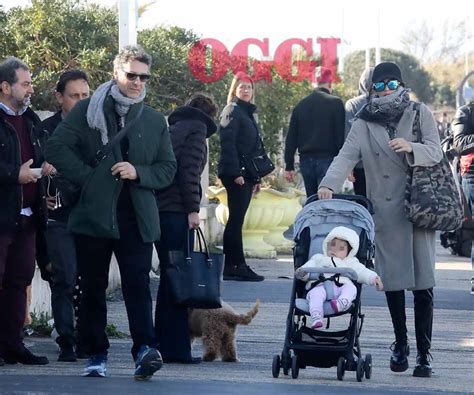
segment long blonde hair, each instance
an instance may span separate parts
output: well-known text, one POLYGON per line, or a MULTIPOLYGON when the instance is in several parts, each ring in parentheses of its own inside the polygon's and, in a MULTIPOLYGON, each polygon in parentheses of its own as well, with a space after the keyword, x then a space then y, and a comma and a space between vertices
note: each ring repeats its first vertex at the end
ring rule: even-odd
POLYGON ((252 97, 251 102, 254 103, 255 93, 255 86, 254 82, 251 77, 243 72, 238 72, 234 77, 231 84, 227 98, 227 104, 230 104, 236 96, 236 91, 238 86, 240 82, 250 82, 252 86, 252 97))

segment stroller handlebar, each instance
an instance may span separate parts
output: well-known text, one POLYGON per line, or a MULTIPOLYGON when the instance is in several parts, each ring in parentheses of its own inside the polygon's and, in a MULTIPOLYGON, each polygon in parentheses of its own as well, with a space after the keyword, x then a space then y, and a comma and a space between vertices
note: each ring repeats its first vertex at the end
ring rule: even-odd
MULTIPOLYGON (((334 194, 333 194, 332 198, 334 199, 338 199, 352 201, 357 203, 361 205, 367 209, 372 216, 374 213, 374 211, 372 203, 369 199, 361 195, 334 194)), ((305 203, 305 205, 312 202, 320 200, 317 194, 316 194, 309 196, 305 203)))

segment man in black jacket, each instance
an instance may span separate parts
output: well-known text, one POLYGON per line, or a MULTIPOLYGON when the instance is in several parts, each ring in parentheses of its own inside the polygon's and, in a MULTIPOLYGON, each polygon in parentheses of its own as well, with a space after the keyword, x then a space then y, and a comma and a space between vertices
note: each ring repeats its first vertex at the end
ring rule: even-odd
POLYGON ((21 334, 26 312, 26 289, 33 279, 35 267, 35 238, 38 227, 45 224, 44 210, 41 206, 43 196, 37 182, 41 175, 49 175, 52 166, 43 165, 41 170, 42 160, 39 142, 32 131, 39 122, 39 117, 28 107, 33 90, 30 71, 27 66, 18 59, 11 57, 0 63, 0 358, 10 364, 21 363, 31 365, 43 365, 48 363, 48 358, 31 354, 22 342, 21 334))
POLYGON ((295 172, 294 167, 294 156, 297 148, 300 156, 300 167, 308 197, 316 193, 318 185, 324 176, 333 159, 338 153, 344 142, 345 114, 344 106, 341 99, 331 95, 331 87, 332 75, 330 69, 323 69, 317 83, 317 87, 311 94, 300 101, 294 109, 291 116, 289 129, 286 138, 284 155, 286 166, 286 177, 289 181, 293 180, 295 172))
MULTIPOLYGON (((74 238, 72 233, 67 230, 67 222, 71 208, 61 200, 61 196, 55 186, 54 177, 49 177, 46 183, 46 187, 49 217, 46 238, 47 249, 50 263, 50 273, 46 273, 51 289, 52 310, 56 330, 59 336, 56 340, 60 348, 58 361, 73 362, 77 360, 74 348, 75 343, 74 334, 74 289, 76 282, 77 267, 74 238)), ((58 125, 79 101, 89 97, 89 87, 87 75, 83 71, 77 70, 65 71, 60 77, 56 89, 56 97, 60 105, 59 112, 46 119, 37 128, 46 139, 51 136, 58 125)))
MULTIPOLYGON (((474 101, 472 101, 468 104, 462 106, 458 109, 451 125, 453 132, 453 147, 460 156, 460 168, 462 179, 462 186, 467 199, 469 199, 471 210, 474 206, 474 101)), ((472 267, 474 271, 474 243, 473 241, 471 253, 472 267)), ((471 294, 474 294, 474 278, 471 278, 471 294)))

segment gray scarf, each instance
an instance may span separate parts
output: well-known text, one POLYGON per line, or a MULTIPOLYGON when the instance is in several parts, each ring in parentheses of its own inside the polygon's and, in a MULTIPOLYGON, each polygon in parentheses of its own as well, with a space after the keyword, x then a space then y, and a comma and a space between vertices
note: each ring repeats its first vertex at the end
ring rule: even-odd
POLYGON ((410 105, 409 90, 405 88, 397 90, 389 95, 383 97, 379 97, 375 95, 370 95, 368 102, 355 116, 369 122, 375 122, 384 125, 398 123, 406 108, 410 105))
POLYGON ((132 105, 143 101, 146 95, 146 89, 144 89, 140 96, 136 98, 130 98, 123 95, 116 84, 116 80, 111 80, 99 86, 95 91, 91 98, 87 111, 87 121, 90 128, 99 130, 101 134, 101 140, 105 146, 108 142, 108 133, 106 121, 103 108, 105 99, 109 94, 115 100, 115 110, 121 118, 125 117, 132 105))

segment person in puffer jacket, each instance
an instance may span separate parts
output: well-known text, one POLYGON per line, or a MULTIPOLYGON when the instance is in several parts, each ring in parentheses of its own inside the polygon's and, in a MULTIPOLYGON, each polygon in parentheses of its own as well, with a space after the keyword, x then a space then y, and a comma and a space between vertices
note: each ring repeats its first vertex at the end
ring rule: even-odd
MULTIPOLYGON (((362 284, 372 285, 376 285, 378 290, 383 290, 383 284, 377 273, 365 267, 356 257, 359 246, 359 239, 357 234, 353 230, 346 227, 339 226, 334 228, 327 236, 323 242, 323 254, 315 254, 302 266, 296 270, 295 275, 298 279, 308 282, 306 286, 309 291, 307 294, 312 322, 311 326, 314 330, 323 326, 323 304, 327 297, 326 291, 323 281, 314 285, 317 281, 308 281, 309 277, 309 273, 304 269, 311 268, 323 268, 327 267, 350 268, 354 270, 357 275, 356 281, 362 284)), ((341 275, 333 283, 335 298, 330 301, 332 309, 337 313, 348 310, 357 294, 357 289, 350 279, 341 275)), ((327 274, 327 278, 333 274, 327 274)))

